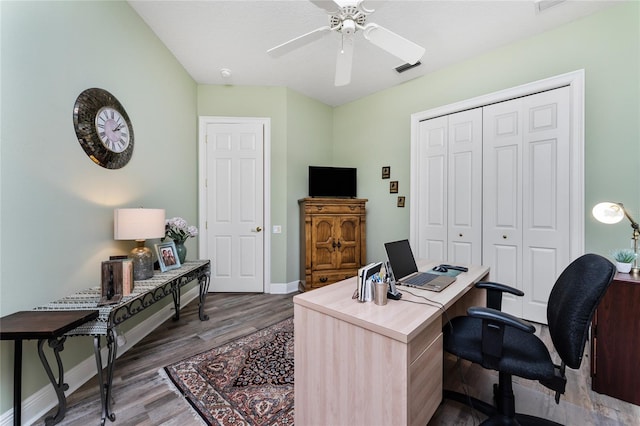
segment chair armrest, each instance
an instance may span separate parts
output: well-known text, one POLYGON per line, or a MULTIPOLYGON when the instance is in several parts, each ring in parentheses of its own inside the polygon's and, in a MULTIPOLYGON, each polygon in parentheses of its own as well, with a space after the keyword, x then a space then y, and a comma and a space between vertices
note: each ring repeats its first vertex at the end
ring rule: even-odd
POLYGON ((483 288, 489 290, 497 290, 501 292, 506 292, 520 297, 524 295, 524 292, 520 290, 504 284, 494 282, 480 281, 474 285, 478 288, 483 288))
POLYGON ((502 300, 502 294, 506 292, 520 297, 524 295, 522 291, 504 284, 493 282, 482 281, 475 284, 475 287, 481 289, 486 289, 486 303, 487 307, 498 310, 501 310, 502 300))
POLYGON ((500 370, 500 363, 503 355, 504 337, 505 331, 507 327, 512 327, 523 332, 533 334, 535 331, 535 327, 527 322, 501 311, 489 308, 479 307, 470 307, 467 311, 469 317, 477 318, 482 321, 482 340, 481 344, 482 358, 481 366, 489 369, 500 370))
POLYGON ((480 307, 471 307, 466 311, 470 317, 475 317, 484 320, 501 323, 515 328, 528 333, 535 333, 535 327, 531 324, 510 314, 495 309, 480 307))

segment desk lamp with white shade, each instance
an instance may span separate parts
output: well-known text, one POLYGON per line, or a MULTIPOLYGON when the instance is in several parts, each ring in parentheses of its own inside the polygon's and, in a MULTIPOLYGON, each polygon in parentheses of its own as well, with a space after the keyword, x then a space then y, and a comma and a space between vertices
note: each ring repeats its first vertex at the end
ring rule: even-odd
POLYGON ((153 277, 153 268, 152 253, 150 249, 145 246, 145 240, 155 238, 161 238, 165 236, 165 209, 128 208, 114 209, 114 240, 135 240, 138 244, 128 255, 133 261, 134 280, 144 280, 153 277))
POLYGON ((599 221, 606 224, 614 224, 620 222, 625 217, 631 222, 631 226, 633 230, 632 238, 633 242, 633 250, 636 256, 635 257, 631 271, 631 274, 637 275, 640 274, 640 269, 638 266, 638 240, 640 236, 640 225, 632 218, 624 207, 622 203, 612 202, 602 202, 593 207, 592 212, 593 216, 599 221))

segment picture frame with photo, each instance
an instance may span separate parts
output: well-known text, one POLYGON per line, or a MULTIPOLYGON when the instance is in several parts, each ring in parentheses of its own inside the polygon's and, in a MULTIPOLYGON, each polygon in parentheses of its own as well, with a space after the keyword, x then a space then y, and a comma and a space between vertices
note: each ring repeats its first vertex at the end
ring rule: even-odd
POLYGON ((166 271, 179 268, 181 264, 179 259, 174 241, 167 242, 155 244, 156 253, 161 272, 166 272, 166 271))
POLYGON ((398 181, 391 181, 390 184, 390 193, 398 193, 399 191, 399 185, 398 181))
POLYGON ((390 169, 391 169, 390 166, 383 166, 382 169, 382 179, 389 179, 391 174, 390 169))

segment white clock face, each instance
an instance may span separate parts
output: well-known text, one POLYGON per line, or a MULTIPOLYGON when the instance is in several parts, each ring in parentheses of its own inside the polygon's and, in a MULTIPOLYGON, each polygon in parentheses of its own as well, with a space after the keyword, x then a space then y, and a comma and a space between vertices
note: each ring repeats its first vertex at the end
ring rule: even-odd
POLYGON ((128 147, 130 138, 130 132, 128 127, 126 121, 118 111, 110 107, 102 107, 96 115, 95 122, 96 130, 101 141, 106 148, 111 151, 117 153, 121 153, 128 147))

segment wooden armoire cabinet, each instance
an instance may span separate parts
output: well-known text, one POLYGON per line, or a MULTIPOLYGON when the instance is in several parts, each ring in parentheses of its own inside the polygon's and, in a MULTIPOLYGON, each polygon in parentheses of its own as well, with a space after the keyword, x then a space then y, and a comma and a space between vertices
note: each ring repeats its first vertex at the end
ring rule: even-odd
POLYGON ((640 360, 640 313, 638 309, 640 305, 640 277, 628 274, 617 273, 612 283, 597 308, 592 321, 591 362, 592 389, 596 392, 605 394, 640 406, 640 369, 638 368, 640 360))
POLYGON ((324 286, 356 275, 359 268, 366 264, 366 199, 338 198, 304 198, 299 201, 301 217, 301 237, 300 252, 301 278, 300 291, 305 291, 324 286))

